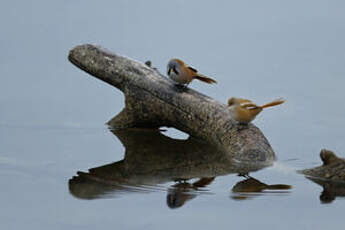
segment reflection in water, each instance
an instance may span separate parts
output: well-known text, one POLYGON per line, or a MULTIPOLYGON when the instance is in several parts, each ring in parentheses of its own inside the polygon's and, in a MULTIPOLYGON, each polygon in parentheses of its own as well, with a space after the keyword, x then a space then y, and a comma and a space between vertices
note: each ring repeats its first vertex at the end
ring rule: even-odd
POLYGON ((185 202, 194 198, 195 198, 198 193, 196 192, 201 188, 205 187, 211 183, 215 178, 216 177, 212 177, 210 178, 202 178, 197 181, 193 183, 184 182, 180 182, 174 185, 169 188, 167 198, 167 205, 171 208, 177 208, 183 206, 185 202))
POLYGON ((205 142, 191 137, 185 140, 179 140, 168 137, 162 134, 160 130, 156 129, 131 129, 127 130, 111 130, 120 140, 126 149, 124 159, 120 161, 98 167, 89 169, 89 172, 77 172, 78 175, 69 180, 69 190, 75 197, 83 199, 91 199, 112 197, 135 192, 145 193, 157 190, 166 190, 158 184, 175 181, 183 181, 172 186, 168 190, 167 201, 168 207, 175 208, 182 206, 188 200, 193 198, 203 190, 201 188, 206 186, 212 182, 216 176, 234 173, 242 175, 247 175, 251 172, 261 169, 267 165, 237 163, 227 154, 218 150, 216 147, 205 142), (186 181, 195 178, 201 178, 192 184, 186 181))
POLYGON ((284 193, 283 189, 284 190, 288 190, 292 188, 292 186, 283 184, 280 184, 268 185, 254 178, 250 177, 249 178, 239 182, 234 185, 232 189, 233 194, 230 198, 237 200, 242 200, 253 197, 254 196, 260 195, 265 190, 280 190, 275 192, 284 193))
POLYGON ((345 159, 337 156, 333 151, 325 149, 320 150, 320 157, 323 163, 323 165, 308 169, 301 170, 298 172, 303 174, 310 180, 323 187, 323 190, 320 196, 320 201, 323 203, 331 203, 337 197, 345 197, 345 159))
POLYGON ((305 177, 307 178, 323 187, 323 191, 321 193, 319 198, 320 198, 321 203, 330 203, 338 197, 345 197, 345 183, 341 182, 334 182, 327 180, 317 179, 319 178, 305 177))

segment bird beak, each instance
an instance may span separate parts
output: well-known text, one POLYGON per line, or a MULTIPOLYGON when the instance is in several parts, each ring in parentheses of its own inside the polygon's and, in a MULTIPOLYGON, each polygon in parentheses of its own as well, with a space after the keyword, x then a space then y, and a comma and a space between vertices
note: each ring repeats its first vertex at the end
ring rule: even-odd
POLYGON ((169 76, 172 69, 170 68, 169 67, 168 74, 169 76))

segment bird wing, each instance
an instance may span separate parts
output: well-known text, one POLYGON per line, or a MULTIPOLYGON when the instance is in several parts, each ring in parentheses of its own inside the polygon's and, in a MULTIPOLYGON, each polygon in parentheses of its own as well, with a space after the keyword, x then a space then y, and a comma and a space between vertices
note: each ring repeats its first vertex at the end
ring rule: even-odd
POLYGON ((246 102, 240 103, 240 106, 245 109, 255 109, 259 107, 260 106, 258 106, 254 103, 250 101, 246 102))
POLYGON ((198 72, 195 68, 188 66, 187 68, 191 70, 192 72, 197 73, 198 72))

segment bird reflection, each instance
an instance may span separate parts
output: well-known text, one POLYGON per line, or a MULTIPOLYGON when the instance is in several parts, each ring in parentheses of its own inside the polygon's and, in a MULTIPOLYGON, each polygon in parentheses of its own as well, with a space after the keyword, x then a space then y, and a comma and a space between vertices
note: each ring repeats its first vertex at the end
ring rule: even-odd
POLYGON ((202 189, 213 181, 216 176, 231 174, 237 174, 246 175, 250 172, 256 171, 268 166, 259 164, 244 164, 235 162, 231 155, 221 151, 213 145, 195 138, 191 137, 185 140, 174 139, 164 135, 159 129, 129 129, 125 130, 111 130, 116 137, 121 141, 125 148, 124 159, 113 163, 89 169, 88 172, 77 172, 77 175, 69 180, 69 190, 72 195, 81 199, 96 199, 101 198, 116 197, 132 193, 146 193, 159 190, 166 190, 162 184, 179 180, 186 180, 177 183, 168 189, 167 203, 169 207, 174 208, 182 206, 185 202, 194 198, 202 189), (198 180, 192 184, 186 181, 194 179, 198 180))
POLYGON ((185 181, 181 182, 179 182, 169 188, 167 198, 167 203, 168 207, 172 208, 172 209, 180 207, 184 205, 186 201, 190 200, 196 197, 197 195, 196 191, 197 191, 201 188, 205 187, 211 183, 215 178, 216 177, 212 177, 210 178, 202 178, 197 181, 193 183, 189 183, 185 181))
POLYGON ((292 186, 284 184, 277 184, 269 185, 262 182, 252 177, 248 177, 248 178, 235 184, 232 189, 233 194, 232 194, 231 198, 237 200, 242 200, 253 197, 253 196, 262 194, 263 191, 268 190, 277 190, 281 193, 292 188, 292 186))

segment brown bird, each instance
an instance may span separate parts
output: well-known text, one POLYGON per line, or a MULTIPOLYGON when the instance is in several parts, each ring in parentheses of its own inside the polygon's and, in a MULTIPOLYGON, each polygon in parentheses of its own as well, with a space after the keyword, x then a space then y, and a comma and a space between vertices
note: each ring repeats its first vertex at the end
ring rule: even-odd
POLYGON ((204 82, 211 84, 213 83, 217 83, 215 80, 204 75, 199 73, 198 72, 197 70, 185 64, 182 60, 176 58, 170 60, 167 66, 167 73, 170 78, 179 84, 184 85, 188 85, 192 80, 197 79, 204 82))
POLYGON ((255 119, 256 116, 265 108, 278 105, 283 103, 286 101, 283 99, 278 99, 269 103, 259 106, 247 99, 237 98, 233 97, 228 100, 228 105, 231 117, 240 123, 248 123, 255 119))

